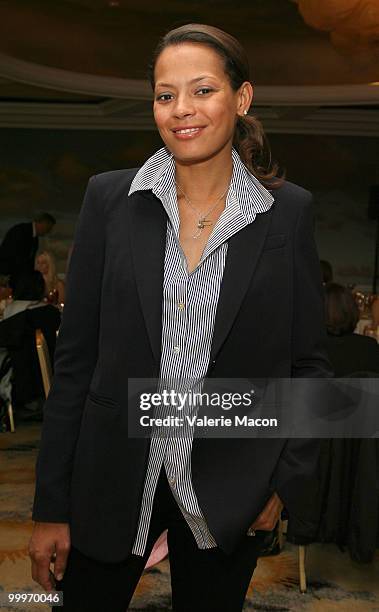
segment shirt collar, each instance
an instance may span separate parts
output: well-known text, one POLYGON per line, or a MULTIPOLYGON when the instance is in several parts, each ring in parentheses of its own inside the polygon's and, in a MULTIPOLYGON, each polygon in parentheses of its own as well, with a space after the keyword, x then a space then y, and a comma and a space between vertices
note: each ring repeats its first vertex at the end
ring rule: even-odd
MULTIPOLYGON (((275 200, 272 195, 247 168, 243 163, 235 148, 232 148, 233 172, 226 205, 238 204, 241 212, 245 218, 247 223, 252 223, 257 213, 267 212, 275 200)), ((167 148, 163 147, 147 160, 137 173, 131 184, 128 195, 137 191, 150 190, 158 197, 168 196, 175 188, 175 163, 173 155, 167 148)))

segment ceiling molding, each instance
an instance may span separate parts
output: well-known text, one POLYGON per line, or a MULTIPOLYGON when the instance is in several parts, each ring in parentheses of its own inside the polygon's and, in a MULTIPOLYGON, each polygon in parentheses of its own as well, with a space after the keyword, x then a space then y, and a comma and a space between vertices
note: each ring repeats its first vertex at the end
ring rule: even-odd
MULTIPOLYGON (((0 103, 0 127, 5 128, 109 130, 135 130, 150 131, 155 129, 150 101, 129 101, 112 100, 98 104, 52 103, 0 103)), ((378 109, 344 108, 324 108, 304 106, 260 107, 256 105, 254 114, 261 120, 267 133, 318 134, 375 137, 379 137, 379 113, 378 109)))
MULTIPOLYGON (((23 61, 4 54, 0 53, 0 78, 6 78, 14 81, 39 87, 78 94, 116 99, 139 100, 151 100, 152 96, 150 85, 147 80, 127 79, 94 75, 63 70, 23 61)), ((255 86, 255 105, 280 106, 286 105, 297 106, 342 106, 379 104, 379 83, 374 84, 322 86, 255 86)))
POLYGON ((69 71, 45 66, 17 59, 8 55, 0 53, 0 77, 35 86, 72 93, 115 98, 142 99, 151 99, 151 88, 147 80, 127 79, 94 75, 69 71))
POLYGON ((254 102, 259 105, 276 106, 354 106, 379 104, 379 84, 365 84, 363 85, 344 85, 322 86, 267 86, 257 87, 254 102))
MULTIPOLYGON (((76 73, 22 61, 0 53, 0 128, 112 130, 155 130, 152 112, 152 96, 149 82, 141 80, 124 79, 76 73), (87 95, 84 102, 58 101, 48 96, 44 100, 30 101, 7 101, 1 102, 1 86, 3 78, 15 83, 25 83, 25 95, 29 87, 39 87, 47 91, 61 92, 87 95)), ((324 86, 257 86, 252 110, 261 120, 267 133, 310 134, 320 134, 379 137, 379 83, 368 85, 324 86), (364 104, 374 108, 361 108, 364 104)))

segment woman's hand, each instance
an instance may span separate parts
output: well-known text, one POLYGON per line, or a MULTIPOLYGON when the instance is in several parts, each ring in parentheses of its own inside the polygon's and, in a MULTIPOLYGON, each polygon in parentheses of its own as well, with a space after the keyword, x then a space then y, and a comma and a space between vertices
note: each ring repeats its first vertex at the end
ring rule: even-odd
POLYGON ((50 591, 55 588, 55 580, 61 580, 65 571, 67 560, 71 545, 70 536, 70 528, 68 523, 53 523, 35 522, 33 532, 29 544, 29 554, 32 564, 32 578, 43 587, 46 591, 50 591), (54 575, 50 570, 50 563, 54 563, 54 575))
POLYGON ((264 530, 271 531, 274 529, 277 522, 280 517, 281 512, 283 508, 283 503, 275 491, 263 509, 254 522, 250 527, 250 530, 264 530))

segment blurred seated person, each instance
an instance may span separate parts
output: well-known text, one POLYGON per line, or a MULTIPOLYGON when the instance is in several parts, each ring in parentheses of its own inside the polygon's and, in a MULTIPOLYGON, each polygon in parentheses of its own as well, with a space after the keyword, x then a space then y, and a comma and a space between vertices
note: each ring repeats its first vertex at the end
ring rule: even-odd
POLYGON ((9 276, 0 274, 0 301, 5 300, 7 300, 12 297, 12 289, 9 285, 9 276))
POLYGON ((8 277, 0 275, 0 319, 2 319, 4 310, 7 304, 12 298, 12 289, 8 283, 8 277))
POLYGON ((59 310, 54 306, 43 301, 45 286, 42 274, 37 270, 20 278, 15 286, 13 302, 7 305, 4 311, 4 317, 0 324, 0 346, 7 348, 13 368, 12 387, 12 402, 17 420, 25 418, 41 418, 44 399, 44 390, 35 341, 35 330, 40 328, 46 340, 52 366, 56 339, 56 331, 59 327, 61 318, 59 310))
POLYGON ((375 339, 353 333, 359 319, 359 311, 352 294, 350 290, 336 283, 325 284, 325 299, 326 321, 328 335, 327 340, 327 351, 336 377, 348 376, 356 372, 366 372, 379 373, 379 346, 375 339))
POLYGON ((54 291, 56 291, 56 303, 60 304, 65 302, 65 285, 63 281, 58 278, 56 271, 56 266, 55 259, 52 253, 48 251, 42 251, 37 256, 35 262, 35 269, 39 271, 43 276, 45 284, 45 291, 44 296, 50 301, 54 291))
POLYGON ((329 261, 325 260, 320 260, 320 264, 322 279, 323 285, 325 285, 333 281, 333 271, 332 266, 329 261))
POLYGON ((6 287, 0 286, 0 300, 6 300, 12 297, 12 290, 10 287, 6 287))

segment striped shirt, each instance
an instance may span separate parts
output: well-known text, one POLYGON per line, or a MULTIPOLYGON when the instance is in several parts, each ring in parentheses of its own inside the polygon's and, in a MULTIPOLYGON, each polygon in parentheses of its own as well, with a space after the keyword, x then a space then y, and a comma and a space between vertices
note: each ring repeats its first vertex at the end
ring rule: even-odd
MULTIPOLYGON (((151 190, 161 202, 167 214, 167 225, 164 270, 162 316, 162 337, 160 371, 160 380, 173 382, 172 388, 178 389, 178 381, 183 381, 181 390, 188 390, 188 381, 201 383, 208 369, 217 306, 227 253, 229 238, 254 220, 257 213, 267 212, 274 200, 271 194, 248 170, 241 160, 236 150, 232 150, 233 170, 225 207, 212 231, 197 267, 190 274, 179 240, 179 228, 180 224, 175 179, 175 162, 173 156, 166 148, 162 148, 146 161, 133 179, 128 195, 141 190, 151 190)), ((165 437, 152 433, 137 531, 132 550, 133 554, 142 556, 145 550, 157 481, 163 464, 174 497, 200 549, 214 548, 218 545, 208 528, 193 487, 191 473, 191 457, 193 434, 187 422, 187 430, 178 437, 171 435, 165 437)), ((185 406, 182 416, 190 410, 185 406)))

